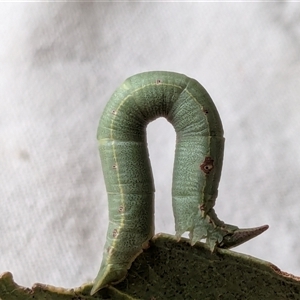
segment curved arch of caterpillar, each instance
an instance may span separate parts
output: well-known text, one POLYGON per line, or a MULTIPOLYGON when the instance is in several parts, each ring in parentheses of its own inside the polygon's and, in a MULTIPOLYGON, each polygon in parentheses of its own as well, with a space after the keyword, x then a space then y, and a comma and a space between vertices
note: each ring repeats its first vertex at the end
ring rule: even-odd
POLYGON ((102 263, 92 289, 91 294, 108 285, 118 283, 124 279, 132 262, 147 246, 154 233, 154 186, 146 139, 146 125, 160 116, 164 117, 174 126, 177 136, 173 175, 172 200, 176 234, 179 239, 184 232, 189 231, 191 246, 204 237, 212 251, 217 247, 231 248, 238 245, 258 235, 267 229, 267 225, 255 228, 242 229, 219 220, 214 210, 222 168, 224 144, 223 130, 221 121, 217 110, 207 91, 195 80, 184 75, 170 72, 155 71, 135 75, 127 79, 113 94, 105 108, 98 127, 99 149, 108 197, 109 211, 109 223, 102 263))

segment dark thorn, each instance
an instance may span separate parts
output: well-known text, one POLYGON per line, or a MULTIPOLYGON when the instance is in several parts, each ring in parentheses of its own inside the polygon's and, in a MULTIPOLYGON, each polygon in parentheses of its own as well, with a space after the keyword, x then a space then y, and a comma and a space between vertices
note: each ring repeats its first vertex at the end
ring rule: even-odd
POLYGON ((267 225, 263 225, 263 226, 252 228, 239 229, 235 230, 232 234, 225 235, 223 239, 223 240, 219 246, 221 248, 229 249, 230 248, 235 247, 242 244, 259 235, 268 229, 270 227, 267 225))

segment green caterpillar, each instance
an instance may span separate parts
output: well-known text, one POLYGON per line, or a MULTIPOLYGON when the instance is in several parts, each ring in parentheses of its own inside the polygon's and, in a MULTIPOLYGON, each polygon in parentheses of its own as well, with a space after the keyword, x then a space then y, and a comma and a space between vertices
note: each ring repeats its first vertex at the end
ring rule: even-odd
POLYGON ((109 205, 109 223, 102 263, 92 289, 91 294, 110 284, 115 284, 123 280, 134 259, 148 246, 148 241, 154 236, 154 184, 147 146, 146 133, 147 124, 159 117, 164 117, 174 126, 177 136, 173 177, 172 198, 176 235, 179 240, 183 233, 189 231, 191 245, 204 238, 213 252, 216 247, 230 248, 245 242, 266 230, 267 225, 255 228, 243 229, 225 223, 219 220, 213 208, 217 197, 223 159, 224 141, 222 124, 217 110, 207 91, 195 80, 180 74, 169 72, 155 71, 135 75, 127 79, 113 94, 106 106, 100 121, 97 134, 109 205))

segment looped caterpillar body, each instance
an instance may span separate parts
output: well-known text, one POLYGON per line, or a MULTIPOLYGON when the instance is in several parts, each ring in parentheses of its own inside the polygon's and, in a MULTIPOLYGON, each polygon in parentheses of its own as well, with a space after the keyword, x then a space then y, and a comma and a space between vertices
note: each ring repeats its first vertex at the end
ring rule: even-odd
POLYGON ((258 235, 267 229, 267 225, 255 228, 242 229, 219 220, 213 208, 218 194, 218 186, 221 175, 224 146, 223 127, 217 110, 207 91, 195 80, 180 74, 169 72, 156 71, 137 74, 127 79, 113 94, 105 108, 99 124, 97 137, 99 142, 99 149, 108 197, 109 213, 109 223, 102 263, 92 289, 91 294, 108 285, 118 283, 124 279, 131 264, 147 245, 154 234, 154 185, 146 138, 146 125, 160 116, 164 117, 174 126, 177 136, 173 175, 172 202, 175 224, 176 235, 179 239, 184 232, 189 231, 191 245, 204 238, 213 252, 216 247, 230 248, 238 245, 258 235))

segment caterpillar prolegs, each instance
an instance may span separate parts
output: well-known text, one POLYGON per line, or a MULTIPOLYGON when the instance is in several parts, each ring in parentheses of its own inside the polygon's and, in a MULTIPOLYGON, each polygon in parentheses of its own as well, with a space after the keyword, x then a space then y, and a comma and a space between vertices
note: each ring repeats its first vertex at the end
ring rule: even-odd
POLYGON ((176 235, 179 239, 183 233, 188 231, 191 245, 204 238, 213 252, 216 247, 230 248, 245 242, 266 230, 267 225, 255 228, 243 229, 225 223, 218 219, 214 209, 222 167, 224 146, 223 127, 217 110, 207 91, 195 80, 184 75, 170 72, 155 71, 135 75, 127 79, 113 94, 105 108, 99 124, 97 136, 99 143, 99 149, 108 197, 109 215, 109 223, 102 263, 92 289, 91 294, 108 285, 118 283, 124 279, 131 264, 147 245, 154 234, 154 184, 147 146, 146 133, 147 124, 159 117, 164 117, 174 126, 176 133, 176 145, 173 175, 172 202, 175 224, 176 235))

